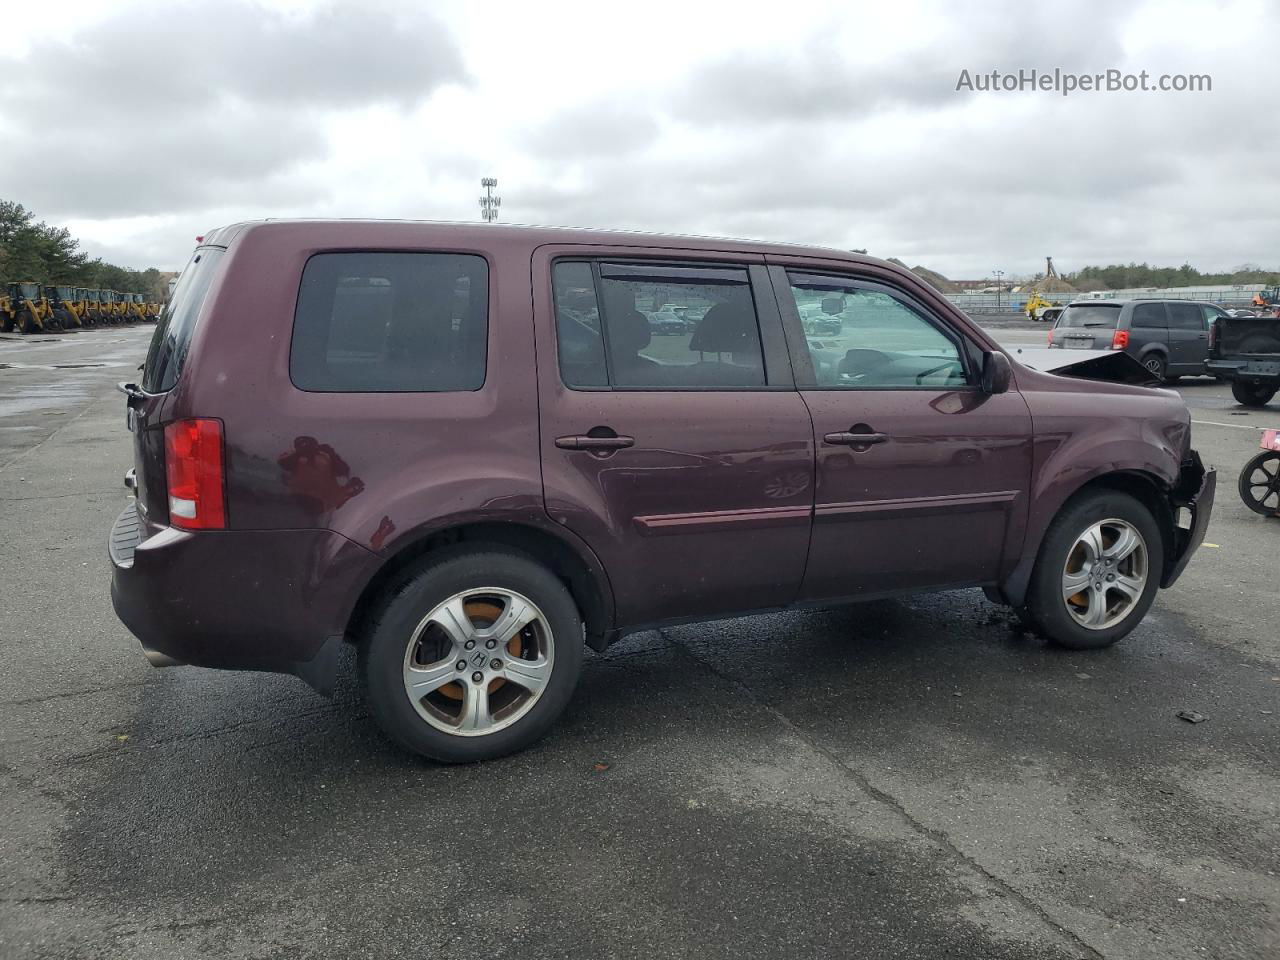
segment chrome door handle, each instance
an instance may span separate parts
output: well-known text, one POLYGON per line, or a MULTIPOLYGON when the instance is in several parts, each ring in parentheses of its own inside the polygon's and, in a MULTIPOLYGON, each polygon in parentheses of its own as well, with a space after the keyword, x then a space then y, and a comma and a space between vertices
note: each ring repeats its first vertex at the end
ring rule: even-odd
POLYGON ((881 433, 857 433, 846 431, 826 434, 823 439, 825 444, 855 447, 869 446, 886 442, 890 439, 888 435, 881 433))

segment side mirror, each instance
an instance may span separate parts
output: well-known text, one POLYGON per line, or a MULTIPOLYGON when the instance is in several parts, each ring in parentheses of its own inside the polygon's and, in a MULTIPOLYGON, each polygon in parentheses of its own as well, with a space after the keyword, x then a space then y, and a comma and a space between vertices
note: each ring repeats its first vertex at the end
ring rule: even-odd
POLYGON ((981 382, 981 389, 988 394, 1000 394, 1006 392, 1009 388, 1011 380, 1011 365, 1005 353, 995 351, 984 352, 981 382))

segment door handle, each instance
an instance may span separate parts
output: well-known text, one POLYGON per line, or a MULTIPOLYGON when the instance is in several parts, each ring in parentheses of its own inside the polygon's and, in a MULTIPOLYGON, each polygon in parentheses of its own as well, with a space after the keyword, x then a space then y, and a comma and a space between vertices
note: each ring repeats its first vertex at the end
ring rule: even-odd
POLYGON ((886 442, 890 439, 888 435, 881 433, 859 433, 844 431, 825 434, 823 439, 825 444, 834 445, 840 445, 854 447, 868 447, 872 445, 886 442))
POLYGON ((634 446, 635 442, 634 437, 617 435, 613 436, 600 436, 576 435, 559 437, 555 439, 555 446, 560 449, 575 450, 604 451, 628 448, 634 446))

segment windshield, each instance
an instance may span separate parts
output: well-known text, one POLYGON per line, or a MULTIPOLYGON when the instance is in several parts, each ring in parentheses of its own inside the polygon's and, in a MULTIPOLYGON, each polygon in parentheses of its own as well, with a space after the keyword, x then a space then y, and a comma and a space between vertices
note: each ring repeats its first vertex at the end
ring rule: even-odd
POLYGON ((1116 328, 1120 312, 1120 304, 1086 304, 1082 305, 1069 305, 1057 321, 1056 327, 1107 328, 1116 328))
POLYGON ((200 312, 225 250, 221 248, 199 248, 179 278, 171 299, 158 321, 144 367, 142 388, 151 394, 169 391, 176 382, 192 338, 200 312))

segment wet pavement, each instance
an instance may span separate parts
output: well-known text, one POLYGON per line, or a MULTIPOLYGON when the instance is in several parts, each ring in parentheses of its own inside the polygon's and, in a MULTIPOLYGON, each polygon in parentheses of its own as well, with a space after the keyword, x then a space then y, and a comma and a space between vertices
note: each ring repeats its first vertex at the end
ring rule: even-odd
MULTIPOLYGON (((109 609, 105 533, 127 499, 119 481, 131 458, 115 381, 131 376, 151 328, 0 341, 0 624, 7 669, 0 673, 0 958, 40 957, 1018 957, 1280 957, 1280 599, 1275 590, 1280 524, 1249 513, 1234 494, 1235 474, 1256 449, 1259 427, 1280 425, 1280 407, 1243 412, 1220 383, 1185 381, 1198 447, 1221 470, 1218 506, 1204 550, 1128 641, 1108 651, 1081 654, 1045 647, 974 590, 690 626, 636 635, 589 659, 569 712, 547 740, 515 758, 450 769, 405 756, 379 737, 349 676, 328 701, 290 677, 150 667, 109 609), (1186 709, 1209 718, 1193 725, 1176 716, 1186 709)), ((1000 331, 1006 342, 1038 344, 1042 332, 1000 331)))

